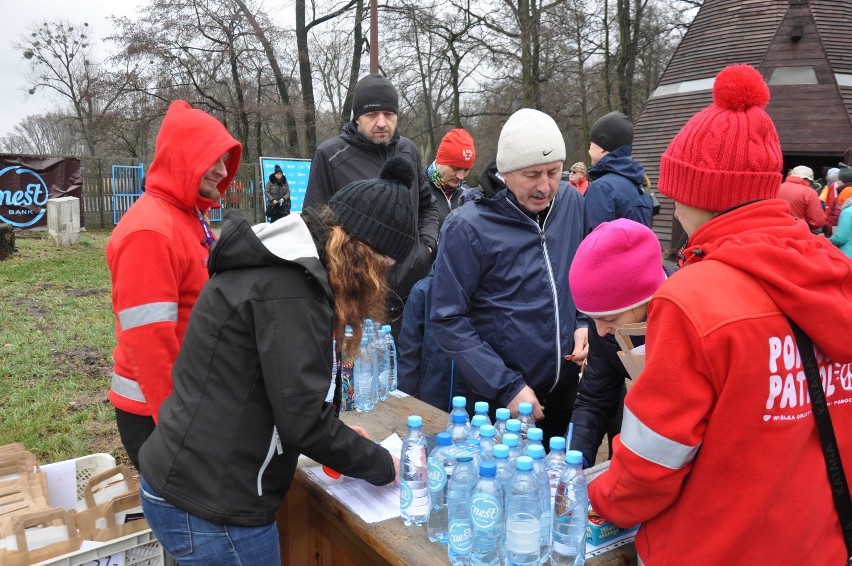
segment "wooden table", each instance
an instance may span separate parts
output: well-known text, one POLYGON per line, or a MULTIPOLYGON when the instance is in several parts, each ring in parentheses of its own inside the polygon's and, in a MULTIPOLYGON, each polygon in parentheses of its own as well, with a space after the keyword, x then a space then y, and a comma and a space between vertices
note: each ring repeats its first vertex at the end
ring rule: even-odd
MULTIPOLYGON (((293 566, 319 565, 330 566, 363 566, 367 565, 422 566, 435 565, 446 566, 448 562, 446 546, 428 540, 425 526, 407 526, 398 518, 368 525, 341 502, 329 494, 322 485, 302 468, 312 464, 301 464, 290 489, 277 514, 281 545, 282 564, 293 566)), ((407 431, 406 417, 417 413, 423 418, 423 430, 426 435, 446 430, 447 414, 412 397, 392 397, 379 404, 375 410, 368 413, 346 412, 340 416, 347 424, 363 426, 374 440, 382 440, 394 432, 402 438, 407 431)), ((635 553, 630 545, 586 561, 587 566, 628 566, 635 563, 635 553)))

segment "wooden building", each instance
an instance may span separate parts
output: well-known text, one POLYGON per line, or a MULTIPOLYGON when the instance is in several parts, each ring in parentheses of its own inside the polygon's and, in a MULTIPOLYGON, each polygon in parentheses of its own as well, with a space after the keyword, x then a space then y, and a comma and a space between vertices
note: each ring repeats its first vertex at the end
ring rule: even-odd
MULTIPOLYGON (((705 0, 667 67, 656 89, 635 122, 634 158, 642 164, 656 187, 660 157, 670 142, 689 118, 712 102, 712 87, 715 75, 725 66, 742 63, 750 64, 760 71, 769 85, 771 97, 767 110, 778 130, 784 156, 784 174, 795 165, 808 165, 818 177, 825 167, 834 167, 852 142, 852 0, 705 0)), ((673 217, 673 202, 659 194, 663 209, 654 221, 654 228, 664 249, 676 249, 686 240, 681 227, 673 217)), ((720 175, 719 183, 724 183, 724 175, 720 175)))

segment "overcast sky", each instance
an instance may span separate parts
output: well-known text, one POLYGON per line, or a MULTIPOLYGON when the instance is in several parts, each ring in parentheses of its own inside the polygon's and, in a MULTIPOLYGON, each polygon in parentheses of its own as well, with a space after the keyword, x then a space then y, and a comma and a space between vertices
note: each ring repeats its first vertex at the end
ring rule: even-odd
POLYGON ((95 44, 104 45, 103 38, 112 32, 107 16, 113 15, 134 17, 138 6, 143 5, 143 0, 0 0, 0 68, 0 136, 8 134, 16 124, 28 115, 42 113, 50 110, 55 103, 43 91, 30 96, 26 91, 30 87, 25 78, 28 67, 25 61, 13 47, 17 39, 26 29, 47 19, 51 21, 63 19, 78 24, 88 22, 95 44))

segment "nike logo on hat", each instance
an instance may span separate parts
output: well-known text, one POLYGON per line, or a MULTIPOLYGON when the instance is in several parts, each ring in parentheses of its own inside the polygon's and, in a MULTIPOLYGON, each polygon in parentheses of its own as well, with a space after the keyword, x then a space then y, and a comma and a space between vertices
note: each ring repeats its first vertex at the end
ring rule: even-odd
POLYGON ((554 151, 552 148, 551 150, 542 152, 543 156, 547 156, 554 151))

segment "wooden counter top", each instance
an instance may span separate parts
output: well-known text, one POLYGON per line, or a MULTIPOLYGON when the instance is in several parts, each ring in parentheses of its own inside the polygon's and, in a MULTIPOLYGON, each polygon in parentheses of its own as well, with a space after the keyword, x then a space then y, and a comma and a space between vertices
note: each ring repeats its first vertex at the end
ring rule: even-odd
MULTIPOLYGON (((282 564, 297 566, 309 565, 358 566, 377 564, 400 566, 422 566, 435 565, 446 566, 448 562, 446 546, 428 540, 425 526, 405 526, 400 517, 369 525, 326 491, 324 486, 303 469, 311 463, 300 465, 288 494, 277 514, 282 552, 282 564)), ((348 424, 365 427, 372 439, 379 441, 394 433, 403 438, 407 431, 406 419, 410 415, 421 415, 425 434, 432 434, 446 430, 447 414, 410 396, 400 397, 391 396, 370 413, 346 412, 341 414, 341 419, 348 424)), ((587 561, 588 566, 629 565, 620 554, 610 557, 617 561, 610 561, 606 554, 587 561)), ((629 553, 624 553, 629 561, 629 553)))

